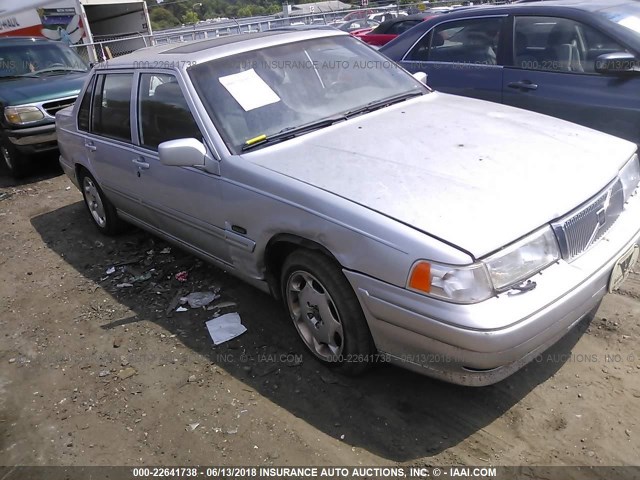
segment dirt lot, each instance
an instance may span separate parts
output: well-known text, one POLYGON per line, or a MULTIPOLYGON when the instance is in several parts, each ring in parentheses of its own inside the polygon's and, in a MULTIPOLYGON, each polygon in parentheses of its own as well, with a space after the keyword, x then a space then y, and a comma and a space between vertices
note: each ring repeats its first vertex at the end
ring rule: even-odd
POLYGON ((450 385, 389 366, 381 366, 359 379, 337 377, 307 355, 279 305, 269 297, 185 253, 137 229, 115 239, 102 237, 91 224, 77 189, 54 167, 19 185, 0 176, 0 329, 0 465, 396 465, 627 465, 640 463, 640 266, 618 294, 608 296, 590 324, 586 322, 526 369, 494 386, 474 390, 450 385), (215 348, 203 324, 213 313, 202 308, 168 316, 166 310, 177 293, 205 290, 220 286, 223 301, 236 302, 247 333, 215 348), (188 281, 180 284, 173 275, 187 269, 188 281), (120 265, 113 274, 106 275, 107 268, 120 265), (117 288, 128 281, 134 286, 117 288))

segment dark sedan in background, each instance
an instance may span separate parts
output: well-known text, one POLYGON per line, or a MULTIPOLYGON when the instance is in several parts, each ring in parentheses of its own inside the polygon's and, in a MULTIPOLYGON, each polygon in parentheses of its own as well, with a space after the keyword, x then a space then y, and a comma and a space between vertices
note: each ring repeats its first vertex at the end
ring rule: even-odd
POLYGON ((428 19, 379 50, 411 72, 422 71, 428 73, 428 85, 439 91, 498 102, 547 114, 617 135, 640 144, 640 2, 632 0, 556 0, 488 7, 478 7, 428 19))

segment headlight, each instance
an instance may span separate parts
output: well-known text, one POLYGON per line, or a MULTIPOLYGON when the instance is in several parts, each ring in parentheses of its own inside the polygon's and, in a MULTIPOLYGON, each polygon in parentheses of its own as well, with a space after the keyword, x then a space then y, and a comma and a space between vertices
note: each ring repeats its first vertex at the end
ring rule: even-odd
POLYGON ((478 303, 525 280, 556 261, 560 259, 560 251, 554 234, 550 227, 544 227, 482 261, 466 266, 456 266, 421 260, 414 264, 408 278, 407 287, 411 290, 455 303, 465 304, 478 303))
POLYGON ((636 153, 619 172, 619 178, 622 184, 624 199, 625 202, 636 193, 637 188, 640 182, 640 161, 636 153))
POLYGON ((438 298, 461 304, 477 303, 489 298, 495 294, 486 269, 483 264, 478 263, 467 266, 457 266, 425 261, 419 261, 413 266, 408 283, 408 288, 438 298))
POLYGON ((550 227, 545 227, 509 246, 484 260, 494 287, 498 291, 522 281, 560 259, 560 251, 554 234, 550 227))
POLYGON ((17 125, 23 125, 29 123, 38 121, 44 119, 44 113, 38 108, 34 106, 12 106, 10 107, 5 107, 4 112, 5 117, 8 122, 17 125))

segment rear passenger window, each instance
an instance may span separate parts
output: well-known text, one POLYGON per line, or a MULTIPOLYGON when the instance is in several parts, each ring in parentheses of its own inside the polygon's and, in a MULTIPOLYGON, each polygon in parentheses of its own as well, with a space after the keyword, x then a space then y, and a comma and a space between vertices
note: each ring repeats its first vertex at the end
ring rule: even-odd
POLYGON ((515 18, 514 43, 513 49, 514 55, 513 65, 517 68, 560 72, 595 73, 595 61, 598 56, 607 53, 627 51, 624 47, 590 26, 569 19, 553 17, 534 17, 524 16, 515 18))
POLYGON ((497 65, 498 48, 503 18, 478 18, 444 23, 435 27, 430 34, 425 35, 416 45, 407 57, 407 60, 473 64, 482 65, 497 65))
POLYGON ((133 74, 108 74, 98 76, 96 95, 94 96, 92 116, 93 120, 92 132, 112 138, 131 142, 130 115, 130 100, 133 74))
POLYGON ((195 138, 202 141, 202 136, 190 110, 176 78, 172 75, 162 74, 142 74, 140 78, 139 93, 139 119, 140 143, 144 146, 156 150, 159 144, 165 141, 182 138, 195 138))
POLYGON ((90 112, 91 98, 93 93, 93 89, 95 78, 92 78, 89 85, 88 85, 79 107, 77 123, 78 123, 78 129, 84 131, 89 131, 90 127, 90 112))

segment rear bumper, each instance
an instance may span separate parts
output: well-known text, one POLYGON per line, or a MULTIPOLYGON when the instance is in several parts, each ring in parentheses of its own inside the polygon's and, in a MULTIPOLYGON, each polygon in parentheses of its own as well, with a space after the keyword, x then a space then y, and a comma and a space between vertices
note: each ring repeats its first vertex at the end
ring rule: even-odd
POLYGON ((618 259, 634 245, 640 243, 640 195, 636 195, 605 237, 580 257, 571 263, 561 261, 545 270, 534 278, 538 285, 535 290, 517 295, 503 294, 476 305, 457 305, 435 300, 354 272, 344 271, 359 298, 378 350, 386 355, 388 360, 413 370, 453 383, 472 386, 481 386, 495 383, 514 373, 556 342, 586 315, 596 307, 607 292, 608 284, 614 266, 618 259))

